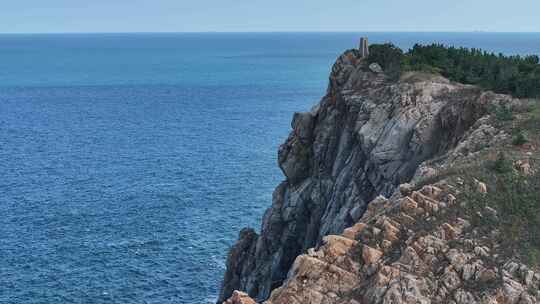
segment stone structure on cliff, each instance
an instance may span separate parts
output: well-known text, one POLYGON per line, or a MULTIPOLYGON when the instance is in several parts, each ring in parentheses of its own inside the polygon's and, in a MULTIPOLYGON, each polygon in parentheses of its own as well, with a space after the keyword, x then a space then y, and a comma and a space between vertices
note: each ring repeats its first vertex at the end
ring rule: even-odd
POLYGON ((369 55, 369 48, 368 39, 367 37, 364 37, 360 38, 360 44, 359 48, 360 52, 360 57, 363 58, 367 58, 369 55))
MULTIPOLYGON (((470 256, 469 252, 456 251, 439 241, 460 237, 467 223, 459 221, 433 228, 432 236, 420 241, 402 230, 413 221, 424 221, 420 209, 431 214, 456 202, 452 194, 433 186, 415 192, 406 185, 398 186, 434 171, 426 164, 431 160, 442 157, 448 162, 467 157, 482 147, 493 145, 506 136, 482 121, 490 106, 511 103, 513 98, 482 91, 476 87, 453 83, 439 76, 412 73, 405 75, 398 81, 391 81, 384 74, 372 71, 363 60, 365 53, 352 49, 339 57, 332 69, 327 95, 309 112, 293 114, 291 134, 279 150, 278 162, 286 178, 274 191, 272 205, 265 213, 260 235, 250 228, 242 230, 238 241, 229 253, 224 281, 219 301, 228 300, 236 289, 245 292, 259 302, 269 299, 269 303, 432 303, 426 291, 433 292, 446 301, 450 296, 459 299, 449 303, 477 303, 467 301, 478 298, 466 290, 459 291, 455 286, 473 278, 489 278, 493 276, 488 267, 463 263, 447 269, 449 286, 436 288, 431 285, 440 274, 435 258, 451 262, 461 255, 470 256), (361 298, 404 297, 403 290, 409 290, 412 302, 392 300, 365 302, 361 298), (377 218, 373 216, 388 206, 395 206, 403 212, 377 218), (391 253, 400 240, 407 240, 408 250, 397 255, 391 253), (433 271, 432 282, 422 277, 429 271, 433 271), (421 249, 432 253, 428 257, 421 249)), ((485 244, 473 243, 473 251, 485 244)), ((520 289, 509 280, 509 288, 520 289)), ((499 272, 495 276, 504 280, 504 275, 499 272)))

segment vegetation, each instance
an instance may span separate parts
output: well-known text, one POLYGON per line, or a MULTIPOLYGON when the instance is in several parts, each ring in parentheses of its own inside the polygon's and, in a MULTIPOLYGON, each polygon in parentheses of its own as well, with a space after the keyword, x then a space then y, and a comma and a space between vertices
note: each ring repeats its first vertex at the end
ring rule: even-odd
POLYGON ((368 63, 378 63, 389 76, 393 79, 398 79, 401 73, 402 67, 401 69, 402 61, 404 56, 403 51, 399 48, 391 44, 375 44, 370 46, 370 54, 368 58, 368 63))
POLYGON ((528 142, 528 141, 522 131, 518 131, 518 132, 513 139, 512 143, 516 146, 521 146, 528 142))
POLYGON ((511 173, 513 170, 513 164, 511 160, 509 160, 505 153, 501 152, 499 152, 495 161, 491 162, 487 160, 488 167, 490 168, 497 173, 502 174, 511 173))
POLYGON ((423 45, 417 44, 406 53, 391 43, 370 45, 369 63, 376 62, 393 78, 399 77, 402 71, 425 71, 433 73, 437 73, 454 81, 469 84, 474 84, 498 93, 511 94, 517 97, 528 97, 535 98, 540 97, 540 58, 536 55, 524 56, 505 56, 501 54, 488 53, 479 49, 448 47, 441 44, 423 45))
POLYGON ((530 105, 528 110, 527 117, 523 122, 520 122, 519 126, 520 128, 528 131, 530 135, 536 135, 540 133, 540 102, 538 101, 533 101, 530 105))
POLYGON ((500 121, 508 121, 513 120, 513 115, 512 110, 507 107, 503 106, 500 106, 493 108, 491 112, 494 114, 496 119, 500 121))
POLYGON ((495 169, 501 167, 493 167, 494 174, 478 177, 489 183, 489 190, 487 194, 477 193, 473 178, 469 179, 469 189, 463 193, 470 209, 476 227, 480 227, 489 231, 501 231, 500 240, 503 246, 509 250, 511 255, 517 254, 523 257, 532 266, 540 267, 540 174, 536 173, 531 176, 525 176, 517 173, 513 170, 508 171, 495 169), (484 211, 488 207, 497 211, 497 215, 493 217, 486 216, 484 211))

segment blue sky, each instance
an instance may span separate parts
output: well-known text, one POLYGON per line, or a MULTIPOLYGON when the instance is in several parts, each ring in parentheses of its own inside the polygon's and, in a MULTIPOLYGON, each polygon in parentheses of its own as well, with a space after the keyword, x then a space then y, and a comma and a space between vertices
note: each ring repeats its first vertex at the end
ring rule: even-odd
POLYGON ((540 32, 540 0, 517 0, 511 1, 491 0, 309 0, 199 0, 193 1, 175 0, 0 0, 0 33, 70 32, 155 32, 244 31, 506 31, 529 31, 540 32))

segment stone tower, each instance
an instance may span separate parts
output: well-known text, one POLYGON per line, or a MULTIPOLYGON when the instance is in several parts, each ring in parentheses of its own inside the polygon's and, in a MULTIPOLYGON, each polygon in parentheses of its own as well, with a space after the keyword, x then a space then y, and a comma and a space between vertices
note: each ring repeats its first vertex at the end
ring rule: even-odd
POLYGON ((369 48, 368 39, 367 37, 364 37, 360 38, 360 47, 359 47, 361 58, 367 58, 369 55, 369 48))

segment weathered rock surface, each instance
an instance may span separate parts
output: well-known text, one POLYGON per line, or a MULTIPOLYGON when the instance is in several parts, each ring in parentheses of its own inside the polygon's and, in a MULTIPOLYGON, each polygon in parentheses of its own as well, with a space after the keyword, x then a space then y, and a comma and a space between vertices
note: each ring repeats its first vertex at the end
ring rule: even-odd
POLYGON ((234 291, 232 297, 223 303, 228 304, 255 304, 257 303, 246 294, 242 292, 236 291, 234 291))
POLYGON ((356 225, 346 230, 343 236, 326 236, 321 247, 297 258, 284 285, 274 290, 265 304, 317 304, 321 303, 419 304, 438 303, 461 304, 511 304, 540 303, 540 273, 535 272, 523 264, 510 260, 498 259, 500 249, 487 235, 478 235, 466 219, 454 216, 457 202, 449 190, 429 185, 406 196, 396 195, 378 208, 368 211, 356 225), (387 237, 396 234, 400 237, 387 237))
MULTIPOLYGON (((400 265, 389 263, 381 254, 393 247, 407 221, 413 221, 419 208, 432 215, 442 208, 438 202, 428 196, 413 193, 409 186, 402 186, 401 192, 406 196, 401 202, 402 218, 390 219, 375 229, 368 230, 375 236, 386 238, 375 245, 365 243, 359 247, 351 240, 351 235, 365 231, 363 222, 345 231, 345 237, 324 237, 332 234, 339 235, 372 212, 395 202, 383 197, 400 196, 397 186, 417 177, 433 175, 436 170, 425 162, 443 156, 447 159, 465 158, 504 137, 483 118, 491 104, 512 102, 509 97, 483 92, 476 87, 452 83, 442 77, 406 75, 398 82, 388 80, 384 74, 371 71, 360 57, 358 51, 353 50, 341 55, 333 67, 326 96, 310 112, 294 114, 291 134, 279 150, 278 162, 286 178, 274 191, 271 208, 265 213, 260 236, 251 230, 242 231, 238 242, 230 252, 223 286, 219 301, 227 300, 235 290, 245 291, 257 301, 267 300, 275 288, 269 303, 357 303, 338 300, 360 285, 373 286, 368 296, 379 300, 359 303, 398 303, 391 299, 403 298, 418 299, 402 303, 430 303, 424 292, 434 288, 423 273, 407 272, 400 265), (310 248, 321 247, 310 255, 299 256, 310 248)), ((440 297, 454 296, 451 303, 468 303, 472 296, 465 291, 458 294, 454 290, 457 274, 453 268, 447 271, 447 286, 436 287, 441 293, 440 297)), ((430 243, 427 249, 438 248, 441 238, 458 238, 464 223, 446 223, 434 238, 423 240, 430 243)), ((422 255, 412 247, 400 256, 401 263, 429 269, 422 255)))

